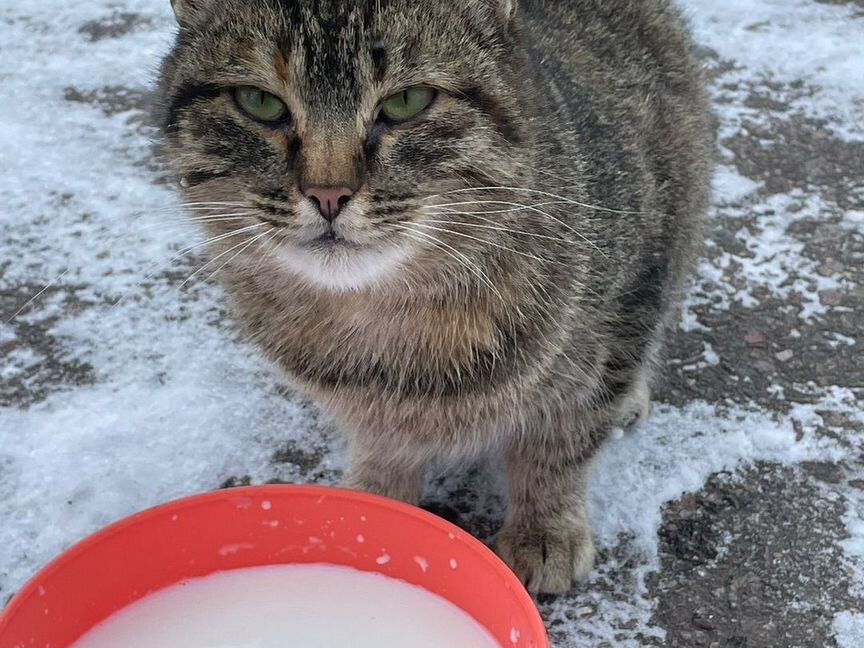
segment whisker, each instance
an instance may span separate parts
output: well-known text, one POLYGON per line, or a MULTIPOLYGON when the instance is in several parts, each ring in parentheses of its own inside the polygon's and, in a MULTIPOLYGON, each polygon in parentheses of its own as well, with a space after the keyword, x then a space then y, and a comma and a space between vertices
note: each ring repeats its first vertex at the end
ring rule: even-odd
POLYGON ((476 201, 476 204, 504 204, 519 207, 524 210, 533 211, 559 224, 575 234, 599 252, 603 256, 608 258, 608 255, 595 243, 582 233, 563 221, 553 216, 547 212, 536 207, 520 205, 521 204, 505 201, 496 201, 476 201))
POLYGON ((645 212, 630 210, 623 210, 584 203, 553 193, 540 190, 520 187, 496 186, 491 186, 487 187, 470 187, 453 190, 444 193, 426 197, 424 200, 443 197, 449 195, 468 192, 489 191, 507 191, 529 193, 550 197, 567 204, 571 204, 589 209, 619 214, 642 214, 645 212))
MULTIPOLYGON (((166 263, 158 264, 140 280, 136 282, 135 287, 139 286, 146 281, 153 278, 156 273, 170 266, 175 262, 197 249, 211 244, 243 233, 264 226, 264 222, 253 225, 213 237, 183 249, 166 263)), ((118 299, 111 307, 112 311, 125 301, 129 295, 127 294, 118 299)))
POLYGON ((71 273, 72 268, 68 268, 59 276, 45 286, 12 315, 6 322, 7 325, 12 323, 16 318, 27 310, 31 306, 46 292, 57 285, 67 276, 71 273))
MULTIPOLYGON (((420 232, 415 232, 406 228, 399 228, 403 230, 404 235, 410 239, 423 245, 431 244, 435 249, 439 250, 454 260, 459 266, 468 269, 473 275, 473 270, 471 266, 467 264, 461 259, 440 245, 434 237, 422 238, 420 232)), ((459 289, 459 285, 457 284, 456 289, 458 294, 459 289)))
MULTIPOLYGON (((471 228, 499 231, 514 234, 521 235, 570 244, 574 244, 574 241, 560 237, 546 235, 494 225, 482 225, 457 221, 447 220, 424 219, 422 223, 432 223, 446 225, 456 225, 471 228)), ((472 215, 474 214, 463 212, 451 212, 455 215, 472 215)), ((491 223, 495 222, 488 219, 480 219, 491 223)))
POLYGON ((486 244, 490 246, 508 251, 515 254, 529 258, 544 264, 549 263, 569 267, 569 265, 561 262, 550 259, 546 259, 505 246, 460 232, 444 228, 437 227, 423 223, 412 223, 412 225, 458 236, 486 244))
POLYGON ((488 287, 495 293, 506 309, 506 305, 500 292, 494 285, 489 278, 472 260, 462 253, 433 235, 412 229, 407 225, 416 225, 416 223, 409 223, 411 224, 398 225, 397 228, 423 237, 440 247, 450 251, 448 254, 458 262, 462 259, 461 265, 471 271, 488 287))
POLYGON ((514 205, 516 206, 506 208, 485 210, 476 213, 486 213, 491 214, 516 212, 528 209, 540 208, 551 205, 562 205, 569 204, 561 201, 548 201, 527 205, 506 201, 489 199, 491 200, 476 200, 445 203, 437 203, 429 205, 421 205, 421 209, 430 209, 441 208, 448 209, 458 207, 489 204, 490 205, 514 205))
POLYGON ((223 214, 192 217, 188 217, 184 220, 191 222, 202 222, 226 220, 242 220, 247 217, 254 216, 256 212, 240 212, 236 213, 223 214))
POLYGON ((193 217, 182 215, 178 215, 174 218, 153 223, 149 223, 142 225, 138 228, 142 231, 159 227, 174 225, 181 226, 190 223, 201 224, 215 222, 220 222, 241 221, 246 220, 251 216, 255 216, 257 212, 234 213, 208 215, 193 217))
POLYGON ((498 288, 494 285, 486 273, 462 253, 442 241, 433 235, 427 233, 414 230, 406 226, 396 226, 405 232, 409 237, 414 238, 410 235, 418 235, 424 237, 428 243, 430 243, 447 254, 461 265, 477 276, 483 284, 484 284, 490 289, 500 302, 502 307, 502 312, 506 315, 513 340, 517 339, 515 322, 511 311, 498 288))
MULTIPOLYGON (((143 210, 134 214, 129 220, 129 224, 137 226, 138 222, 147 217, 156 217, 160 219, 167 218, 179 222, 193 220, 198 216, 231 216, 248 213, 254 213, 256 210, 248 205, 235 205, 237 206, 187 207, 180 207, 176 206, 143 210)), ((146 224, 142 226, 147 228, 151 224, 146 224)))
POLYGON ((230 204, 196 205, 190 206, 178 205, 174 205, 159 207, 154 207, 132 213, 132 220, 136 220, 149 215, 155 215, 168 214, 180 216, 187 212, 214 212, 221 208, 227 208, 228 210, 251 209, 249 204, 230 204))
MULTIPOLYGON (((546 201, 529 205, 520 205, 517 207, 512 207, 500 209, 496 209, 484 210, 480 212, 469 212, 473 214, 479 213, 488 214, 497 214, 517 212, 523 210, 531 208, 540 208, 552 205, 559 205, 568 204, 561 201, 546 201)), ((449 203, 445 203, 429 205, 421 205, 421 209, 433 209, 435 208, 450 209, 455 206, 459 206, 463 205, 467 206, 480 204, 484 201, 465 201, 467 202, 449 203)), ((500 201, 486 201, 496 203, 500 201)))
MULTIPOLYGON (((541 263, 550 263, 567 268, 572 267, 568 264, 550 259, 546 259, 533 255, 483 239, 452 230, 430 226, 425 226, 430 229, 459 236, 483 243, 501 249, 535 260, 541 263)), ((591 293, 600 296, 596 292, 584 283, 577 280, 573 277, 569 278, 574 284, 591 293)), ((411 223, 417 226, 424 226, 423 223, 411 223)))
POLYGON ((281 232, 278 228, 274 228, 270 237, 261 246, 267 245, 271 246, 264 253, 259 260, 258 264, 254 267, 252 273, 254 274, 258 272, 258 271, 266 261, 279 247, 279 243, 278 239, 281 232))
MULTIPOLYGON (((214 211, 221 207, 229 207, 233 209, 242 208, 249 209, 248 204, 239 202, 209 201, 192 202, 162 207, 155 207, 131 214, 130 224, 135 224, 143 218, 148 216, 168 214, 176 217, 178 224, 181 217, 184 221, 201 222, 207 222, 204 216, 200 218, 184 216, 181 211, 203 212, 214 211)), ((48 291, 58 285, 72 272, 73 268, 68 268, 51 281, 36 293, 5 322, 10 324, 30 308, 48 291)), ((230 214, 214 214, 206 216, 233 218, 241 216, 240 212, 230 214)), ((156 226, 156 224, 139 225, 138 228, 145 229, 156 226)), ((175 256, 168 264, 180 258, 175 256)), ((146 276, 139 284, 146 280, 152 276, 146 276)), ((253 211, 242 215, 253 215, 253 211)), ((112 308, 121 302, 117 301, 112 308)), ((165 225, 164 221, 157 225, 165 225)))
POLYGON ((249 241, 237 245, 210 260, 210 261, 190 275, 177 289, 181 289, 204 269, 215 261, 241 246, 244 246, 227 260, 204 280, 203 283, 207 283, 217 274, 258 240, 270 233, 269 230, 253 236, 249 241))
POLYGON ((178 204, 182 207, 186 207, 201 206, 205 205, 210 206, 214 205, 219 206, 242 206, 246 204, 242 202, 224 201, 199 201, 195 202, 183 202, 178 204))
MULTIPOLYGON (((179 210, 182 215, 189 213, 202 213, 217 212, 220 206, 215 206, 211 207, 186 207, 179 210)), ((241 209, 250 209, 250 206, 246 205, 238 205, 236 206, 225 206, 229 211, 241 209)))

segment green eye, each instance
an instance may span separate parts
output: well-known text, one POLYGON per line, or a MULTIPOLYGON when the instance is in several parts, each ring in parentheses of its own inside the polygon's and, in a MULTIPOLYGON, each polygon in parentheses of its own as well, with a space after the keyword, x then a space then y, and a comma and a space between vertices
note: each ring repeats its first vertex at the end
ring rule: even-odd
POLYGON ((435 91, 427 87, 418 86, 404 90, 387 98, 384 103, 381 111, 384 117, 389 121, 396 123, 404 122, 416 116, 429 106, 435 97, 435 91))
POLYGON ((288 114, 288 110, 284 103, 274 95, 259 89, 245 87, 234 89, 235 97, 240 108, 253 118, 265 122, 276 122, 281 120, 288 114))

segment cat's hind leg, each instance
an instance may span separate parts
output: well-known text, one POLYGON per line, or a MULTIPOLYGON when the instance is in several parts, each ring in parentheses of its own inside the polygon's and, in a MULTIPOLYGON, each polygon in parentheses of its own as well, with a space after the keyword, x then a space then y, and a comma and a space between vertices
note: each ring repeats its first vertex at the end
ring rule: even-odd
POLYGON ((632 429, 643 423, 650 416, 651 408, 651 377, 653 370, 653 363, 645 363, 638 372, 629 390, 621 399, 617 405, 613 417, 613 425, 625 429, 632 429))

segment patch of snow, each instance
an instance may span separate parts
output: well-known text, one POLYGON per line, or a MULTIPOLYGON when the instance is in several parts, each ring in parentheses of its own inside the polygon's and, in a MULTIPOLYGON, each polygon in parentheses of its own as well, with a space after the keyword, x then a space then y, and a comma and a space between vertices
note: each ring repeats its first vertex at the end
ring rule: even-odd
POLYGON ((0 344, 6 344, 12 342, 16 340, 17 336, 14 330, 10 325, 0 322, 0 344))
POLYGON ((698 305, 705 303, 703 300, 692 296, 692 290, 681 303, 681 315, 679 323, 680 329, 686 332, 703 331, 711 330, 700 322, 694 308, 698 305))
POLYGON ((20 375, 29 369, 38 365, 45 360, 45 357, 28 347, 19 347, 4 355, 4 362, 0 369, 0 380, 10 380, 20 375))
MULTIPOLYGON (((748 251, 743 254, 728 253, 701 262, 698 269, 700 280, 688 300, 688 314, 682 325, 685 330, 695 330, 694 306, 706 305, 723 310, 735 302, 749 308, 759 307, 758 291, 767 289, 771 295, 786 300, 793 292, 802 295, 801 319, 808 323, 826 312, 817 295, 820 290, 841 288, 843 279, 824 276, 816 271, 816 263, 805 255, 805 246, 786 231, 796 219, 821 219, 835 212, 816 195, 791 194, 759 198, 761 183, 741 175, 735 167, 735 155, 721 144, 725 139, 740 136, 746 122, 770 128, 767 115, 749 100, 755 91, 778 105, 775 114, 797 114, 826 121, 834 136, 851 141, 864 141, 864 75, 855 38, 849 38, 850 25, 857 24, 855 3, 827 5, 806 0, 735 0, 719 3, 709 0, 687 0, 681 4, 694 29, 698 43, 711 49, 720 75, 712 87, 717 112, 723 161, 714 178, 715 199, 723 216, 755 216, 756 229, 741 228, 736 234, 748 251)), ((861 228, 861 215, 853 210, 841 220, 846 227, 861 228)))
MULTIPOLYGON (((609 550, 621 551, 620 543, 625 539, 625 559, 633 564, 629 589, 615 597, 595 596, 590 592, 578 597, 577 604, 589 603, 597 610, 593 616, 578 620, 578 637, 595 643, 605 641, 621 648, 638 648, 643 645, 637 635, 664 638, 663 630, 652 625, 653 602, 646 597, 648 576, 658 568, 657 542, 663 504, 702 488, 708 476, 721 471, 735 472, 760 461, 795 465, 805 461, 838 461, 847 455, 842 444, 817 436, 816 429, 823 421, 819 412, 830 409, 848 411, 856 406, 855 395, 849 390, 834 387, 823 390, 810 385, 815 398, 812 404, 794 404, 787 415, 782 417, 757 408, 729 407, 696 401, 682 408, 657 404, 649 421, 636 431, 613 439, 603 449, 593 467, 589 492, 589 512, 598 546, 609 550), (638 620, 637 631, 623 634, 621 626, 632 627, 634 619, 638 620), (796 426, 804 436, 797 440, 796 426)), ((613 559, 592 574, 592 582, 605 583, 608 572, 618 567, 613 559)), ((858 565, 857 549, 864 551, 864 542, 851 541, 844 547, 851 564, 858 565)), ((551 616, 573 626, 562 606, 552 606, 551 616)), ((849 512, 847 522, 850 532, 859 513, 849 512)), ((864 582, 864 571, 860 571, 857 582, 864 582)))
MULTIPOLYGON (((634 546, 650 557, 656 556, 656 539, 661 520, 661 507, 665 502, 678 499, 684 493, 699 490, 710 475, 723 470, 731 471, 758 461, 772 461, 792 464, 807 460, 838 460, 844 453, 836 444, 808 434, 798 442, 791 417, 779 420, 759 409, 727 408, 702 402, 694 402, 682 408, 659 405, 642 429, 611 442, 601 451, 592 473, 590 508, 595 534, 604 546, 614 547, 622 534, 635 537, 634 546), (634 497, 640 504, 633 507, 634 497)), ((802 406, 797 418, 814 413, 812 406, 802 406)))
POLYGON ((788 233, 789 226, 796 221, 805 219, 818 220, 831 212, 819 197, 793 193, 768 196, 753 206, 724 208, 723 213, 728 216, 757 215, 753 224, 741 227, 734 233, 747 251, 739 254, 725 251, 711 259, 702 259, 697 266, 697 283, 687 301, 689 308, 702 304, 710 304, 715 309, 726 310, 733 301, 751 309, 761 304, 756 294, 761 290, 767 290, 774 298, 787 299, 793 294, 799 295, 802 303, 799 316, 805 322, 823 315, 826 307, 820 302, 819 293, 826 290, 841 290, 849 284, 840 276, 825 276, 818 271, 817 263, 805 254, 805 244, 788 233), (738 288, 732 288, 729 277, 737 279, 738 288))
POLYGON ((833 623, 833 629, 835 634, 835 638, 839 648, 859 648, 864 645, 864 614, 858 614, 850 612, 843 612, 835 616, 833 623))
POLYGON ((766 391, 777 399, 783 401, 781 400, 786 400, 786 395, 785 393, 786 389, 783 385, 772 384, 767 387, 766 391))
MULTIPOLYGON (((6 92, 0 95, 0 228, 0 258, 21 260, 4 265, 0 287, 57 285, 18 317, 24 323, 60 318, 51 331, 70 358, 93 367, 98 383, 57 393, 28 409, 0 409, 0 599, 16 589, 38 568, 71 543, 121 517, 166 500, 215 487, 230 476, 247 474, 260 481, 274 476, 269 460, 278 445, 311 429, 303 406, 279 395, 279 377, 225 325, 219 289, 198 285, 191 300, 162 275, 179 249, 200 240, 200 235, 180 218, 174 197, 138 164, 150 154, 148 138, 128 122, 129 114, 105 116, 97 106, 64 100, 69 86, 84 92, 108 86, 147 87, 172 29, 169 2, 125 1, 124 10, 142 12, 154 21, 151 29, 92 43, 76 31, 85 22, 111 14, 103 2, 22 3, 0 10, 5 35, 0 42, 0 59, 16 63, 3 71, 6 92), (63 304, 72 295, 83 305, 76 317, 63 304)), ((34 351, 18 348, 3 358, 3 375, 39 360, 34 351)), ((7 341, 10 328, 0 330, 7 341)))
MULTIPOLYGON (((596 595, 589 584, 587 592, 565 606, 554 605, 546 612, 551 619, 572 626, 579 639, 594 645, 604 641, 621 648, 638 648, 643 645, 640 636, 664 638, 665 632, 651 623, 655 605, 647 595, 647 577, 659 567, 657 542, 664 504, 701 489, 709 475, 722 471, 735 472, 762 460, 792 465, 805 461, 835 461, 844 456, 844 449, 837 443, 817 437, 814 430, 821 419, 817 412, 842 397, 830 393, 812 405, 798 405, 786 417, 779 417, 758 408, 726 407, 697 401, 681 408, 658 404, 648 421, 636 431, 615 438, 604 447, 594 465, 589 492, 589 513, 598 546, 610 552, 624 553, 631 581, 615 596, 596 595), (588 604, 597 612, 575 622, 566 615, 572 605, 583 606, 588 604), (800 425, 804 437, 796 441, 795 421, 800 425), (634 632, 623 631, 637 621, 634 632)), ((608 557, 606 562, 592 574, 592 583, 607 583, 611 573, 620 566, 608 557)))
POLYGON ((129 373, 96 385, 60 393, 28 410, 4 410, 0 431, 0 521, 0 571, 2 592, 18 587, 36 566, 46 563, 64 547, 116 519, 164 501, 214 487, 229 476, 249 474, 261 482, 271 475, 265 469, 274 450, 254 422, 285 420, 288 436, 299 411, 296 405, 279 397, 241 350, 215 332, 196 340, 178 335, 177 344, 186 343, 186 350, 172 349, 142 372, 149 363, 132 362, 129 373), (246 385, 241 389, 226 388, 226 380, 246 385))
POLYGON ((864 211, 860 210, 847 210, 844 214, 844 223, 851 228, 861 231, 864 231, 864 211))
POLYGON ((734 119, 724 119, 722 135, 737 132, 741 117, 758 118, 757 110, 747 108, 745 101, 748 83, 767 79, 779 84, 806 86, 790 101, 792 110, 829 120, 834 133, 849 140, 864 141, 864 115, 860 109, 864 98, 864 74, 861 66, 858 39, 851 37, 850 27, 856 23, 857 4, 851 3, 826 5, 808 0, 730 0, 720 3, 713 0, 683 0, 681 4, 694 29, 696 40, 715 51, 722 60, 734 62, 735 66, 722 77, 723 92, 731 93, 737 101, 720 106, 726 116, 734 115, 734 119), (740 96, 727 89, 738 85, 742 87, 740 96))
POLYGON ((857 342, 856 338, 844 335, 837 332, 831 332, 826 335, 830 336, 828 343, 832 348, 836 348, 840 346, 855 346, 857 342))
POLYGON ((714 349, 712 345, 707 342, 703 342, 703 357, 704 361, 707 365, 716 366, 720 364, 720 357, 714 349))
POLYGON ((754 193, 763 186, 763 184, 741 175, 732 165, 722 164, 716 167, 713 183, 714 199, 722 203, 737 204, 754 193))
MULTIPOLYGON (((842 488, 841 495, 845 502, 845 511, 843 521, 846 528, 846 537, 837 542, 844 554, 846 565, 853 575, 850 593, 859 598, 864 598, 864 495, 859 488, 842 488)), ((857 393, 850 388, 829 387, 812 407, 814 416, 820 416, 815 412, 830 412, 844 416, 853 423, 864 426, 864 393, 857 393)), ((845 435, 845 442, 853 447, 853 452, 859 455, 864 451, 864 440, 858 435, 845 435)), ((864 481, 864 468, 854 463, 855 472, 850 476, 864 481)))

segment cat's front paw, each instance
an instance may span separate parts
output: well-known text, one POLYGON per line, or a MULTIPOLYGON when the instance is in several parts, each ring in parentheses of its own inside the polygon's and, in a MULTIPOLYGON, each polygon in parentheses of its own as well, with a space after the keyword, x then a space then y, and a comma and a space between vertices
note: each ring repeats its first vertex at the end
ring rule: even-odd
POLYGON ((532 594, 563 594, 569 590, 574 581, 584 580, 593 568, 595 551, 590 528, 587 523, 570 520, 559 520, 552 524, 539 522, 517 522, 506 524, 496 538, 495 547, 498 554, 506 562, 532 594))

